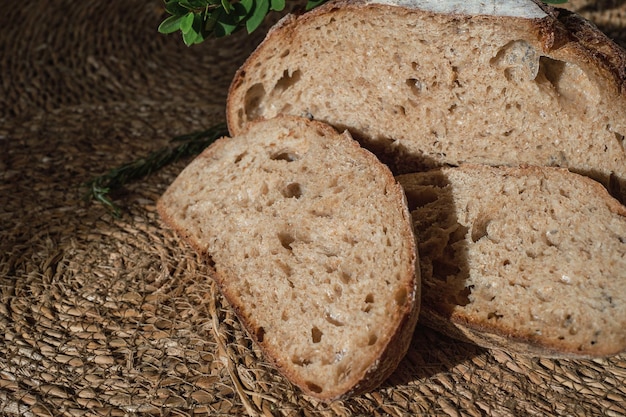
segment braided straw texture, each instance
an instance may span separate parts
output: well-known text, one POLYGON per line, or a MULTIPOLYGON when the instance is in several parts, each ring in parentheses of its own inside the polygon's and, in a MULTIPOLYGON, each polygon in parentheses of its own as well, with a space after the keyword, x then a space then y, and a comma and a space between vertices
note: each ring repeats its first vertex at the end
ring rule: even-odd
MULTIPOLYGON (((114 196, 123 208, 123 215, 116 219, 104 206, 84 201, 81 183, 166 145, 173 136, 208 128, 223 120, 227 88, 233 74, 260 39, 262 31, 252 37, 240 34, 187 49, 178 35, 160 36, 155 29, 164 17, 161 0, 31 0, 23 2, 0 0, 0 178, 0 416, 211 416, 234 415, 293 416, 524 416, 529 415, 626 416, 626 356, 586 361, 551 360, 520 357, 463 344, 418 326, 410 351, 393 376, 378 390, 346 401, 322 403, 302 395, 265 363, 208 277, 206 265, 161 224, 155 210, 155 201, 189 160, 180 161, 129 185, 114 196)), ((596 22, 611 36, 626 46, 626 1, 570 2, 570 6, 596 22)))

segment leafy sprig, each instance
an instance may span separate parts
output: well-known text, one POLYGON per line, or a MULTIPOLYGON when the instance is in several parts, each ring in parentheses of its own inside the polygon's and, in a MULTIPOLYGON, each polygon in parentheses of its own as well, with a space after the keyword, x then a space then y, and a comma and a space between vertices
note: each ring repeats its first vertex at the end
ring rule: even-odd
POLYGON ((216 140, 228 134, 226 123, 221 123, 203 131, 195 132, 174 137, 168 146, 153 152, 147 156, 125 164, 111 170, 105 174, 94 178, 85 184, 87 190, 86 199, 98 201, 108 207, 117 218, 121 215, 121 210, 113 201, 110 194, 132 181, 146 176, 160 169, 169 164, 186 157, 195 156, 216 140))
MULTIPOLYGON (((244 28, 250 33, 257 29, 271 11, 282 11, 285 7, 285 0, 165 0, 165 9, 169 15, 157 28, 160 33, 167 34, 181 31, 184 43, 188 46, 200 43, 210 37, 223 37, 244 28)), ((317 6, 328 0, 310 0, 307 5, 307 10, 317 6)))

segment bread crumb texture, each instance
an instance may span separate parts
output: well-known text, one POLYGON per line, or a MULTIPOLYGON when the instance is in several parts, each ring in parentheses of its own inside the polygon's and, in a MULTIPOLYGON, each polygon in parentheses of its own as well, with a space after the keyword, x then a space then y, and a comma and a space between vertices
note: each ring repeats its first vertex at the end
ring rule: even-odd
POLYGON ((338 396, 353 388, 378 361, 392 338, 419 301, 415 272, 415 249, 410 220, 401 188, 387 169, 346 134, 340 135, 328 126, 296 117, 253 124, 248 131, 236 137, 221 139, 190 164, 175 181, 159 202, 161 215, 198 249, 212 257, 220 287, 252 335, 281 370, 308 393, 325 398, 338 396))
POLYGON ((398 177, 407 194, 419 245, 424 297, 422 309, 451 320, 460 326, 489 334, 501 335, 548 352, 559 352, 576 356, 601 356, 614 354, 626 349, 626 226, 625 209, 598 184, 587 178, 556 168, 493 168, 481 166, 467 166, 398 177))
MULTIPOLYGON (((236 133, 256 117, 272 117, 278 114, 290 114, 319 119, 339 128, 346 128, 368 148, 390 165, 395 173, 404 173, 445 164, 534 165, 567 167, 603 182, 622 201, 626 201, 626 94, 620 89, 626 84, 623 68, 609 70, 599 52, 577 42, 553 15, 538 19, 502 16, 433 13, 419 2, 405 2, 407 7, 386 6, 381 4, 341 3, 341 8, 328 5, 301 17, 287 19, 271 33, 240 70, 231 87, 228 106, 229 128, 236 133)), ((452 7, 457 2, 442 2, 436 7, 452 7)), ((528 1, 529 7, 539 8, 534 2, 528 1)), ((589 40, 601 34, 590 33, 589 40)))

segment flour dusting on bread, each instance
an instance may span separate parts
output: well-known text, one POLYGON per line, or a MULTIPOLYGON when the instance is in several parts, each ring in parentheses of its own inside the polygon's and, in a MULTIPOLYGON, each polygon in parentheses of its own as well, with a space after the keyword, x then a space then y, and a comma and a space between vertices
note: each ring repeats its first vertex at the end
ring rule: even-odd
POLYGON ((442 0, 438 1, 428 0, 370 0, 369 3, 373 3, 426 10, 436 13, 501 16, 516 17, 532 19, 545 17, 548 15, 537 4, 530 1, 508 0, 475 1, 459 0, 442 0))

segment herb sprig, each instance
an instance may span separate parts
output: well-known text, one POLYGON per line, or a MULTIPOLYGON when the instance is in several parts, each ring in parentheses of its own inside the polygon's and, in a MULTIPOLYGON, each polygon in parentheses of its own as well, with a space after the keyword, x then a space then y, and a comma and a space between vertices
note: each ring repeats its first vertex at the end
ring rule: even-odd
MULTIPOLYGON (((244 28, 250 33, 257 29, 271 11, 282 11, 285 7, 285 0, 165 0, 165 9, 170 15, 157 27, 160 33, 167 34, 181 31, 184 43, 188 46, 200 43, 211 36, 219 38, 233 33, 244 28)), ((309 0, 305 9, 309 10, 323 3, 328 0, 309 0)))
POLYGON ((111 210, 114 216, 118 217, 122 214, 120 209, 112 200, 110 193, 117 190, 131 181, 142 178, 166 166, 183 158, 194 156, 198 154, 216 140, 221 137, 228 135, 228 129, 224 122, 205 130, 177 136, 171 139, 170 145, 151 153, 147 156, 125 164, 111 170, 105 174, 97 177, 84 184, 87 189, 86 200, 95 200, 103 204, 111 210))

